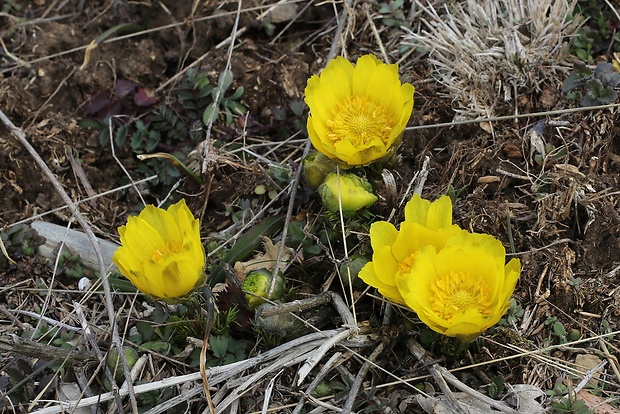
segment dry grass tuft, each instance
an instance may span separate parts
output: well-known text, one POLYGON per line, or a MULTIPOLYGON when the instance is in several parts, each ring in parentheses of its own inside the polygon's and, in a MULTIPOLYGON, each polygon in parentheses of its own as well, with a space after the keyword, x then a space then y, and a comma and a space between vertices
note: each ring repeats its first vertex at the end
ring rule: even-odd
POLYGON ((543 83, 557 83, 557 72, 562 71, 569 53, 570 40, 580 27, 580 20, 571 20, 576 1, 564 0, 486 0, 482 1, 468 0, 462 3, 452 2, 439 11, 430 4, 426 6, 416 2, 426 13, 421 23, 426 29, 418 33, 408 30, 404 37, 406 42, 429 51, 429 62, 437 72, 437 80, 445 86, 451 99, 458 118, 498 115, 506 102, 515 104, 517 96, 542 90, 543 83))

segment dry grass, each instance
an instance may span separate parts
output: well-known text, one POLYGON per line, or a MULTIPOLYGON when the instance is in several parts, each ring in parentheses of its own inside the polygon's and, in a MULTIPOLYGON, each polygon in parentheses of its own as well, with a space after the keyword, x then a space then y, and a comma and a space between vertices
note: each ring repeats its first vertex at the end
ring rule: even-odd
POLYGON ((506 107, 516 108, 518 97, 541 91, 546 83, 556 89, 558 85, 558 74, 566 70, 570 39, 576 34, 580 24, 579 19, 570 20, 577 0, 514 0, 482 1, 468 0, 464 2, 450 2, 437 9, 431 4, 415 3, 425 12, 421 20, 423 29, 418 32, 408 31, 404 36, 404 41, 427 50, 429 54, 429 62, 435 70, 435 79, 445 87, 457 116, 466 118, 507 114, 506 107))
MULTIPOLYGON (((486 120, 493 132, 472 125, 435 128, 453 106, 458 116, 467 118, 501 114, 546 86, 560 83, 570 37, 579 23, 566 21, 574 4, 561 0, 505 0, 478 2, 470 0, 439 7, 417 1, 407 12, 413 26, 426 29, 405 34, 407 41, 429 49, 435 77, 417 80, 415 119, 431 123, 408 133, 397 162, 391 166, 401 206, 415 188, 429 198, 446 192, 451 185, 461 192, 454 212, 461 226, 497 235, 525 265, 515 297, 524 314, 485 334, 456 359, 449 355, 451 342, 439 339, 421 348, 416 341, 424 327, 411 312, 387 305, 364 286, 341 287, 338 272, 348 257, 368 249, 365 229, 348 232, 348 239, 337 239, 289 280, 300 294, 272 312, 301 320, 307 331, 269 350, 264 336, 248 328, 243 340, 249 344, 247 359, 227 365, 201 369, 188 366, 188 354, 204 345, 202 332, 182 338, 183 351, 172 355, 129 342, 140 322, 155 322, 154 311, 174 314, 178 307, 155 306, 140 295, 100 291, 107 278, 93 278, 84 291, 52 269, 30 260, 0 276, 9 281, 1 290, 7 333, 0 334, 1 376, 18 362, 34 368, 26 377, 27 383, 46 384, 53 393, 38 389, 30 407, 4 407, 6 412, 62 413, 62 400, 83 411, 118 412, 117 403, 130 413, 149 393, 160 398, 147 413, 176 412, 257 412, 297 413, 346 412, 404 413, 479 412, 533 413, 550 408, 552 400, 543 395, 561 380, 573 386, 566 393, 584 398, 599 397, 586 389, 589 380, 596 378, 601 407, 609 409, 620 391, 617 282, 620 278, 618 259, 594 254, 619 240, 612 232, 619 228, 617 110, 613 104, 590 114, 546 114, 565 120, 561 126, 549 124, 540 138, 518 127, 538 121, 523 118, 486 120), (137 348, 140 361, 125 374, 126 384, 104 393, 105 353, 122 342, 137 348), (61 360, 55 381, 42 380, 36 361, 61 360), (579 332, 579 339, 561 342, 548 320, 553 317, 567 330, 579 332), (322 328, 300 310, 313 304, 330 318, 322 328), (495 376, 507 382, 502 400, 492 400, 487 394, 495 376), (59 328, 43 340, 28 336, 42 326, 59 328), (438 81, 451 99, 437 99, 433 93, 438 81), (333 387, 321 398, 313 392, 326 383, 333 387), (74 347, 63 351, 51 342, 61 339, 74 347), (595 364, 584 365, 576 355, 594 356, 595 364), (504 141, 512 144, 517 155, 507 156, 504 141), (76 396, 61 395, 71 385, 79 390, 76 396), (555 147, 540 155, 540 142, 555 147), (205 401, 211 394, 213 408, 205 401), (67 331, 76 335, 66 341, 67 331)), ((303 216, 309 223, 322 221, 319 205, 294 195, 300 185, 297 167, 310 147, 300 134, 277 141, 267 134, 254 136, 243 128, 229 141, 213 150, 222 125, 214 125, 205 132, 197 172, 205 166, 207 186, 197 189, 180 180, 174 190, 191 200, 197 217, 220 216, 220 228, 202 228, 206 241, 218 245, 209 254, 210 261, 253 228, 261 217, 287 213, 287 222, 303 216), (255 196, 246 216, 237 223, 226 222, 224 206, 239 203, 244 189, 275 184, 265 171, 274 166, 292 169, 292 180, 278 188, 273 198, 255 196), (216 196, 218 180, 235 189, 220 192, 237 197, 207 205, 216 196)), ((235 26, 244 14, 263 19, 276 2, 268 2, 255 9, 228 9, 228 29, 241 28, 228 38, 230 48, 214 46, 195 61, 217 60, 233 70, 235 61, 270 52, 248 80, 271 65, 280 65, 296 54, 310 54, 311 72, 321 70, 330 54, 359 55, 370 52, 393 61, 404 58, 398 47, 400 38, 382 24, 382 17, 367 3, 349 1, 323 8, 319 28, 289 42, 311 46, 288 54, 265 41, 258 48, 245 33, 250 27, 235 26)), ((113 240, 116 227, 132 206, 130 201, 109 197, 109 192, 125 191, 140 202, 131 185, 100 190, 93 199, 81 194, 79 185, 55 171, 49 180, 66 188, 73 199, 62 203, 65 208, 75 202, 90 222, 82 223, 86 229, 96 228, 97 209, 108 209, 106 219, 97 221, 97 235, 113 240)), ((50 161, 36 152, 48 149, 41 142, 59 142, 64 146, 62 117, 42 111, 50 125, 34 122, 26 138, 36 143, 36 151, 18 156, 25 163, 50 161)), ((298 12, 291 24, 317 3, 282 0, 298 12)), ((215 18, 191 12, 177 28, 215 18)), ((376 209, 377 218, 398 222, 399 210, 376 209)), ((39 218, 55 213, 55 221, 70 222, 74 216, 49 208, 39 218)), ((135 159, 119 156, 117 160, 127 171, 135 166, 135 159)), ((13 155, 18 144, 0 139, 3 151, 13 155)), ((254 87, 260 96, 276 82, 271 79, 254 87)), ((8 84, 0 82, 0 96, 16 96, 8 84)), ((274 37, 283 37, 296 26, 284 26, 274 37)), ((35 57, 51 67, 55 58, 35 57)), ((307 225, 307 239, 319 241, 307 225)), ((286 224, 277 237, 286 239, 286 224)), ((71 64, 78 66, 83 62, 78 55, 71 64)), ((63 93, 63 82, 51 90, 63 93)), ((174 78, 162 80, 161 91, 174 78)), ((11 183, 24 185, 17 176, 11 183)), ((378 183, 378 192, 388 192, 378 183)))

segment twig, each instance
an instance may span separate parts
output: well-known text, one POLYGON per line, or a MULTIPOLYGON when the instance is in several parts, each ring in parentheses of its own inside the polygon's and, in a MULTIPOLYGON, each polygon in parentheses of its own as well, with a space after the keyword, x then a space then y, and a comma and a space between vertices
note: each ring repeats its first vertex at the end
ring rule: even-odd
POLYGON ((143 205, 146 205, 146 202, 143 197, 142 194, 137 187, 131 175, 124 165, 116 155, 115 146, 115 139, 113 133, 113 126, 114 124, 113 119, 119 116, 113 116, 109 123, 108 127, 109 141, 112 155, 116 162, 123 171, 129 180, 131 185, 142 202, 143 205))
MULTIPOLYGON (((66 55, 83 51, 87 49, 89 45, 84 45, 56 53, 31 60, 26 62, 18 58, 19 63, 8 67, 0 69, 0 73, 4 73, 12 71, 21 66, 29 67, 33 64, 42 62, 66 55)), ((136 37, 165 30, 179 27, 187 24, 187 22, 183 21, 143 30, 107 39, 101 42, 101 44, 106 44, 136 37)), ((213 14, 192 20, 192 23, 196 23, 215 19, 231 15, 236 14, 236 11, 231 11, 218 14, 213 14)), ((246 13, 272 7, 272 5, 261 5, 244 9, 242 11, 246 13)), ((40 19, 36 19, 19 24, 21 26, 33 24, 36 21, 40 21, 40 19)), ((292 3, 300 3, 305 2, 308 0, 287 0, 292 3)), ((72 17, 73 15, 61 16, 62 17, 72 17)))
POLYGON ((605 279, 610 279, 614 277, 615 277, 616 274, 620 273, 620 264, 613 269, 611 270, 606 274, 604 276, 605 279))
MULTIPOLYGON (((309 153, 312 146, 310 140, 308 139, 294 179, 292 185, 287 212, 281 238, 285 241, 288 232, 288 228, 290 223, 294 206, 297 191, 303 170, 302 163, 309 153)), ((327 59, 328 62, 335 57, 338 52, 338 47, 336 44, 340 45, 341 44, 334 39, 341 36, 342 31, 347 20, 348 16, 347 8, 350 7, 351 0, 347 0, 347 3, 343 9, 342 16, 329 53, 327 59)), ((282 243, 278 252, 268 291, 268 297, 272 296, 275 289, 277 279, 277 275, 284 252, 285 243, 282 243)))
MULTIPOLYGON (((280 37, 284 35, 284 34, 297 20, 310 6, 314 5, 314 0, 310 0, 312 1, 306 1, 306 3, 302 9, 295 15, 295 17, 290 20, 282 29, 270 42, 271 45, 276 44, 276 43, 280 37)), ((270 11, 271 9, 267 10, 270 11)))
POLYGON ((345 2, 339 18, 339 23, 336 31, 333 38, 331 47, 327 57, 328 62, 339 54, 340 49, 343 48, 344 44, 343 32, 346 24, 349 20, 350 15, 349 15, 348 11, 351 7, 352 0, 346 0, 345 2))
MULTIPOLYGON (((258 355, 252 358, 245 360, 222 366, 213 367, 207 370, 210 384, 215 385, 226 381, 238 374, 244 371, 249 370, 257 365, 279 358, 283 353, 290 352, 294 352, 306 343, 316 342, 317 346, 324 341, 326 337, 332 336, 343 331, 344 328, 312 333, 295 339, 258 355)), ((140 394, 173 386, 201 380, 201 376, 200 372, 196 372, 190 374, 174 377, 170 377, 159 381, 155 381, 145 384, 139 384, 134 387, 134 393, 140 394)), ((63 410, 68 410, 80 407, 88 406, 111 400, 115 397, 112 392, 108 392, 90 398, 86 398, 73 403, 65 403, 44 408, 32 413, 35 414, 54 414, 64 412, 63 410)), ((120 396, 128 395, 128 389, 124 387, 117 391, 120 396)))
POLYGON ((273 387, 274 389, 276 379, 283 373, 283 369, 281 369, 276 375, 271 378, 265 390, 264 394, 264 398, 261 412, 262 414, 266 414, 269 407, 269 403, 271 400, 271 396, 273 392, 273 387))
POLYGON ((427 353, 418 342, 412 339, 408 341, 407 345, 411 353, 423 363, 429 365, 429 371, 443 392, 451 406, 450 409, 456 413, 467 413, 466 409, 461 405, 447 385, 447 382, 460 390, 492 407, 505 413, 514 414, 518 414, 518 412, 500 401, 494 400, 472 389, 468 386, 460 381, 451 373, 446 369, 438 364, 433 362, 427 353))
POLYGON ((363 380, 371 365, 374 361, 383 351, 384 347, 384 343, 382 341, 377 347, 371 354, 367 359, 364 364, 359 371, 352 385, 351 385, 349 394, 345 403, 342 410, 342 414, 349 414, 352 409, 359 390, 362 385, 363 380))
POLYGON ((602 360, 601 362, 587 372, 585 374, 583 378, 579 383, 573 390, 574 395, 578 394, 592 379, 608 362, 607 360, 602 360))
POLYGON ((9 352, 20 355, 28 356, 45 360, 65 360, 72 365, 88 362, 99 361, 95 353, 87 350, 65 349, 55 346, 47 345, 19 337, 18 335, 11 334, 9 335, 0 335, 0 351, 4 354, 9 352))
MULTIPOLYGON (((237 26, 236 24, 231 35, 215 46, 215 49, 219 49, 225 46, 230 43, 234 43, 236 37, 242 35, 248 30, 247 26, 237 30, 237 26)), ((259 21, 263 19, 276 8, 280 5, 286 3, 290 3, 290 0, 280 0, 275 4, 267 6, 268 8, 261 13, 257 18, 259 21)))
MULTIPOLYGON (((230 38, 230 44, 227 55, 227 60, 225 68, 225 72, 229 72, 231 69, 232 53, 234 49, 237 33, 242 5, 242 0, 239 0, 235 21, 230 38)), ((210 159, 209 152, 211 148, 211 132, 214 120, 214 116, 210 116, 206 126, 205 144, 203 150, 203 161, 201 171, 203 175, 206 173, 208 167, 208 163, 210 159)), ((220 104, 223 97, 222 88, 220 84, 212 103, 215 114, 220 104)))
POLYGON ((313 308, 329 303, 331 300, 331 290, 317 295, 304 299, 276 305, 272 306, 265 306, 257 309, 257 318, 265 318, 291 312, 301 312, 305 310, 313 308))
MULTIPOLYGON (((303 344, 290 350, 284 354, 280 354, 276 360, 271 364, 256 372, 253 372, 241 378, 227 381, 228 388, 235 387, 217 407, 215 414, 220 414, 242 395, 244 394, 263 377, 274 371, 279 371, 283 368, 297 364, 307 359, 313 352, 313 351, 322 341, 319 339, 303 344)), ((228 391, 226 388, 222 391, 228 391)))
POLYGON ((73 147, 65 144, 65 153, 68 160, 72 168, 74 173, 78 179, 77 181, 81 182, 87 195, 92 201, 88 203, 92 206, 90 207, 96 208, 97 204, 93 198, 96 194, 83 168, 82 167, 81 163, 77 162, 73 154, 73 147))
POLYGON ((408 346, 412 354, 414 354, 423 364, 429 365, 428 369, 431 375, 443 393, 449 406, 450 411, 454 413, 467 414, 466 410, 459 402, 449 388, 444 377, 440 374, 438 369, 439 365, 431 362, 431 361, 425 350, 414 340, 409 340, 408 346))
POLYGON ((547 111, 532 113, 511 115, 485 118, 480 118, 473 120, 467 120, 451 122, 426 125, 422 125, 407 127, 405 130, 409 131, 423 129, 438 128, 477 124, 485 122, 494 122, 519 119, 524 118, 530 118, 557 115, 580 112, 591 111, 603 109, 608 109, 620 107, 620 103, 616 104, 612 104, 585 107, 571 108, 560 110, 547 111))
POLYGON ((240 230, 236 232, 233 236, 228 237, 216 248, 212 250, 207 254, 207 258, 211 257, 224 248, 229 244, 234 242, 257 220, 274 204, 278 201, 283 194, 293 185, 293 181, 283 189, 272 199, 260 210, 255 214, 250 219, 246 224, 242 226, 240 230))
POLYGON ((429 170, 430 156, 425 156, 423 164, 418 176, 417 180, 415 184, 414 193, 420 195, 421 195, 423 188, 428 176, 429 170))
POLYGON ((321 368, 313 380, 308 386, 298 402, 295 408, 291 414, 299 414, 303 408, 306 397, 310 395, 316 388, 326 375, 333 369, 336 364, 341 364, 343 359, 342 357, 342 353, 336 351, 329 359, 321 368))
MULTIPOLYGON (((159 177, 157 175, 153 175, 146 178, 120 186, 110 190, 94 195, 94 196, 75 201, 75 205, 90 201, 113 193, 127 189, 136 185, 148 182, 156 179, 159 177)), ((70 207, 67 205, 63 205, 63 206, 44 212, 16 222, 8 225, 8 228, 10 228, 17 225, 26 223, 46 216, 63 210, 70 207)))
POLYGON ((616 377, 616 381, 620 381, 620 371, 618 367, 618 361, 616 357, 610 353, 609 349, 608 349, 606 341, 600 338, 599 343, 599 344, 604 354, 609 362, 616 377))
MULTIPOLYGON (((0 120, 27 150, 52 184, 54 188, 66 204, 86 233, 97 255, 99 266, 99 274, 102 279, 102 283, 104 288, 104 296, 112 331, 112 343, 117 348, 124 367, 126 377, 130 375, 127 363, 122 348, 122 344, 119 336, 117 323, 115 317, 110 285, 106 275, 106 270, 97 239, 92 230, 89 224, 79 210, 77 206, 66 192, 53 173, 34 148, 28 141, 23 132, 14 125, 0 109, 0 120)), ((115 399, 121 413, 123 412, 122 407, 122 403, 119 391, 109 369, 106 369, 106 375, 112 386, 115 399)), ((131 385, 128 387, 132 408, 134 413, 138 414, 137 403, 131 385)))
POLYGON ((339 342, 343 341, 355 333, 357 327, 350 327, 349 329, 341 331, 325 340, 323 340, 321 346, 307 359, 302 367, 298 371, 297 385, 299 386, 310 372, 320 361, 324 356, 328 350, 335 346, 339 342))
POLYGON ((18 309, 9 311, 9 312, 24 315, 46 322, 47 324, 78 333, 82 332, 82 328, 73 326, 57 320, 45 316, 35 312, 18 309))
MULTIPOLYGON (((302 162, 310 152, 311 144, 310 139, 307 142, 294 179, 291 183, 291 187, 289 199, 289 203, 282 232, 281 238, 284 242, 287 236, 288 230, 292 215, 298 188, 301 177, 302 169, 302 162)), ((268 292, 268 297, 272 297, 276 284, 277 278, 277 274, 279 270, 284 252, 285 244, 283 241, 280 246, 272 275, 268 292)))
POLYGON ((41 112, 58 93, 62 87, 66 85, 67 80, 72 77, 78 67, 74 67, 67 76, 59 82, 56 88, 52 93, 43 103, 39 105, 39 107, 33 116, 29 117, 31 118, 30 125, 29 123, 28 128, 32 126, 36 121, 38 117, 41 112))
POLYGON ((381 52, 383 59, 385 63, 389 63, 389 58, 386 52, 385 47, 380 36, 378 32, 370 11, 370 3, 364 3, 364 9, 367 19, 376 42, 381 52))
POLYGON ((199 394, 203 391, 203 385, 198 385, 185 390, 176 396, 167 400, 143 413, 144 414, 158 414, 162 413, 167 412, 172 408, 184 402, 188 401, 192 398, 199 394))

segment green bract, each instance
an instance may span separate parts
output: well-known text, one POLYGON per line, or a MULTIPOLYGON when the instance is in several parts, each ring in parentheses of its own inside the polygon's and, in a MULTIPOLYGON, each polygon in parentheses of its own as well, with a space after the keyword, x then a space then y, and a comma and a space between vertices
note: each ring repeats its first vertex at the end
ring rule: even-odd
POLYGON ((326 176, 330 173, 336 170, 336 163, 323 154, 317 151, 315 151, 303 160, 303 171, 304 177, 309 185, 314 188, 319 187, 323 182, 326 176))

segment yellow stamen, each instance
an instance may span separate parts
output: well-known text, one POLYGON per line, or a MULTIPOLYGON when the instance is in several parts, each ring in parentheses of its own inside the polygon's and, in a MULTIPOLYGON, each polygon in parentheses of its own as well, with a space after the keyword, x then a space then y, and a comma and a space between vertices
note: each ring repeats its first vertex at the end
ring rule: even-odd
POLYGON ((414 252, 409 256, 399 263, 398 274, 401 275, 406 275, 410 273, 416 257, 418 253, 419 252, 414 252))
POLYGON ((451 320, 456 314, 462 314, 469 309, 476 309, 481 316, 488 316, 491 312, 491 298, 489 297, 488 286, 479 278, 474 278, 468 273, 457 273, 452 271, 448 274, 444 275, 438 275, 437 280, 430 286, 434 296, 431 300, 431 306, 438 316, 447 321, 451 320))
POLYGON ((157 262, 163 257, 169 254, 174 253, 178 253, 181 251, 182 247, 181 243, 175 242, 176 241, 171 241, 166 243, 158 249, 154 250, 152 254, 151 261, 157 262))
POLYGON ((375 138, 379 138, 384 144, 387 144, 395 121, 393 116, 389 114, 386 108, 375 103, 366 97, 362 96, 348 96, 344 102, 338 102, 338 106, 333 119, 326 122, 326 125, 329 131, 327 135, 332 142, 338 142, 342 140, 349 140, 354 146, 363 148, 373 141, 375 138))

